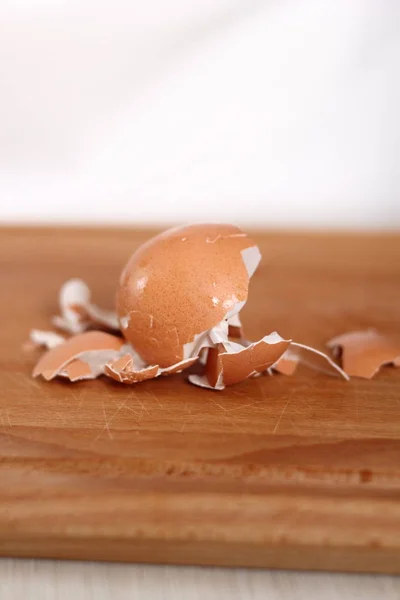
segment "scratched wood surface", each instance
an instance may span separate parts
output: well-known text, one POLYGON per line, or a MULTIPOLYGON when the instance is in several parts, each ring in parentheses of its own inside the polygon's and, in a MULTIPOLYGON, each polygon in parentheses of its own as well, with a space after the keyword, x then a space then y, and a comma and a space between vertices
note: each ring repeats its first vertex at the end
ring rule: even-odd
MULTIPOLYGON (((127 257, 150 233, 124 230, 34 229, 0 229, 1 314, 0 379, 0 555, 342 570, 400 572, 400 370, 387 368, 373 381, 353 380, 349 383, 305 370, 290 378, 282 376, 252 380, 218 393, 191 387, 180 375, 127 387, 105 380, 73 384, 35 380, 29 375, 37 355, 20 349, 31 327, 48 328, 51 315, 57 311, 57 290, 68 277, 81 276, 92 286, 96 302, 111 307, 117 277, 127 257)), ((322 347, 325 339, 349 329, 374 326, 385 332, 400 331, 400 237, 395 235, 311 235, 290 233, 257 235, 264 259, 253 281, 243 319, 249 336, 257 338, 275 329, 284 336, 322 347)))

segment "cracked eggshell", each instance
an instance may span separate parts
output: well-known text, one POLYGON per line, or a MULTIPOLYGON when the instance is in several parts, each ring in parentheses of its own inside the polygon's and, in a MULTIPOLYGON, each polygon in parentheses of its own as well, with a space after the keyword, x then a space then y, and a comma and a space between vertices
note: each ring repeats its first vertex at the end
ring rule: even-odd
POLYGON ((107 376, 121 383, 132 384, 158 377, 161 375, 167 376, 178 373, 194 364, 197 359, 195 358, 184 360, 170 367, 163 369, 157 365, 149 366, 145 366, 136 361, 134 355, 127 354, 106 365, 104 372, 107 376))
POLYGON ((117 294, 117 309, 123 334, 146 362, 165 368, 190 357, 185 355, 184 345, 192 343, 196 336, 213 328, 225 318, 231 318, 247 300, 249 280, 259 261, 260 255, 254 242, 236 226, 222 224, 184 226, 167 231, 150 240, 139 248, 129 260, 122 274, 117 294))
POLYGON ((80 357, 90 366, 91 361, 90 372, 96 377, 98 370, 102 371, 104 364, 109 360, 110 356, 117 355, 123 345, 123 339, 109 334, 96 331, 79 334, 72 337, 66 341, 48 350, 41 358, 35 367, 33 373, 34 378, 40 375, 46 380, 50 380, 59 374, 63 374, 68 377, 71 371, 74 380, 78 379, 80 373, 84 373, 88 376, 88 370, 79 363, 75 363, 67 369, 68 365, 80 357), (101 366, 96 366, 99 361, 101 366))
POLYGON ((204 375, 189 375, 189 382, 199 386, 217 390, 221 390, 225 387, 241 382, 250 377, 259 376, 280 359, 284 354, 289 346, 291 340, 286 340, 274 332, 260 340, 247 346, 228 341, 208 350, 207 362, 204 375))
POLYGON ((276 334, 272 334, 245 348, 241 347, 237 344, 227 344, 224 352, 219 354, 219 359, 221 362, 223 377, 223 383, 228 386, 242 381, 253 375, 260 374, 275 363, 283 354, 287 349, 291 340, 285 340, 276 334), (232 351, 229 351, 229 346, 233 346, 232 351))

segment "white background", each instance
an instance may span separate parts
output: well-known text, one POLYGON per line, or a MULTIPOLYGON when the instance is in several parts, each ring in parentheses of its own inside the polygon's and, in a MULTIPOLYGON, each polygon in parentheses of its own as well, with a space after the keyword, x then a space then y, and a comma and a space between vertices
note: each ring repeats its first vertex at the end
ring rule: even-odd
POLYGON ((124 223, 177 222, 192 220, 223 220, 271 226, 400 227, 400 2, 396 0, 263 0, 0 0, 0 220, 124 223))

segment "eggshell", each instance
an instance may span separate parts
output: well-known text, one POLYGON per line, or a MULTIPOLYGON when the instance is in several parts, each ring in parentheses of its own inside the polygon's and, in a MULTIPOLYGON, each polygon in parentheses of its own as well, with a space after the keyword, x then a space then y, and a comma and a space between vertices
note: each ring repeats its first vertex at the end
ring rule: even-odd
POLYGON ((341 350, 341 359, 344 370, 350 375, 368 379, 373 377, 383 365, 391 364, 395 366, 400 366, 400 341, 385 336, 372 329, 361 331, 353 331, 337 336, 329 341, 327 345, 335 350, 341 350))
POLYGON ((118 382, 131 384, 146 380, 147 379, 151 379, 156 377, 159 369, 157 365, 142 368, 138 370, 133 369, 133 361, 131 355, 126 355, 106 365, 105 370, 105 374, 118 382))
POLYGON ((229 342, 219 344, 214 348, 209 349, 205 372, 205 376, 191 375, 188 379, 196 385, 220 390, 227 386, 243 381, 250 377, 260 375, 275 363, 286 352, 291 340, 284 340, 275 332, 246 347, 244 347, 237 343, 229 342))
POLYGON ((148 364, 157 364, 164 369, 192 356, 185 356, 184 345, 192 343, 196 336, 211 329, 224 319, 238 312, 247 299, 249 278, 259 262, 260 255, 253 241, 237 227, 230 225, 202 225, 182 226, 162 233, 141 246, 129 260, 122 274, 117 294, 117 309, 123 334, 148 364))
POLYGON ((105 375, 121 383, 132 384, 156 377, 170 375, 187 369, 197 361, 203 366, 203 373, 189 375, 189 380, 199 386, 219 390, 248 378, 276 372, 292 375, 300 363, 320 371, 350 379, 348 374, 371 378, 383 363, 400 366, 400 343, 388 339, 372 330, 346 333, 331 340, 328 345, 341 355, 345 371, 326 354, 314 348, 282 338, 275 332, 253 343, 245 339, 239 313, 247 300, 249 281, 260 260, 259 250, 252 240, 238 228, 231 225, 204 224, 184 226, 167 231, 143 244, 129 260, 121 276, 117 294, 117 312, 105 310, 92 303, 90 290, 83 281, 74 278, 63 285, 60 295, 60 315, 52 320, 58 327, 75 335, 67 340, 55 332, 32 330, 30 344, 44 346, 49 349, 35 367, 33 375, 51 379, 58 376, 77 381, 105 375), (126 340, 100 331, 82 332, 95 327, 103 329, 121 330, 126 340))
POLYGON ((105 374, 113 379, 122 383, 131 384, 140 382, 149 379, 155 378, 161 375, 165 376, 180 372, 189 367, 196 362, 197 358, 187 359, 162 370, 158 365, 152 366, 141 366, 135 363, 135 361, 131 354, 127 354, 105 366, 105 374))
POLYGON ((101 353, 99 352, 108 351, 106 362, 109 360, 109 352, 115 352, 116 356, 124 343, 123 339, 103 332, 93 331, 77 335, 72 337, 66 341, 48 350, 41 358, 35 367, 33 373, 34 377, 41 375, 47 380, 52 379, 64 369, 70 362, 79 357, 90 352, 101 353))

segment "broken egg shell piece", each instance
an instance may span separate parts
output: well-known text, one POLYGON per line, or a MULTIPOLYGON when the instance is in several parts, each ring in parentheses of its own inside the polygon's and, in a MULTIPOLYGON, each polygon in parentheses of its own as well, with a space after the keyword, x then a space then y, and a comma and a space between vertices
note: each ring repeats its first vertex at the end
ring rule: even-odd
POLYGON ((115 380, 127 384, 132 384, 162 376, 167 376, 178 373, 194 364, 197 360, 197 358, 186 359, 170 367, 163 369, 157 365, 153 366, 143 367, 134 364, 134 359, 129 353, 114 361, 106 365, 104 373, 115 380))
POLYGON ((274 364, 284 353, 290 344, 290 340, 285 340, 278 335, 274 333, 244 348, 241 345, 232 343, 225 344, 225 352, 219 355, 222 365, 223 381, 224 385, 232 385, 240 382, 249 377, 263 372, 274 364))
POLYGON ((33 376, 36 377, 42 375, 46 380, 50 380, 63 371, 67 365, 75 359, 82 358, 85 354, 85 362, 89 364, 93 362, 93 369, 98 375, 110 359, 117 356, 124 343, 123 339, 104 332, 93 331, 75 335, 63 343, 47 351, 38 362, 33 371, 33 376))
POLYGON ((140 368, 136 371, 133 367, 133 359, 131 355, 128 354, 116 360, 107 364, 104 370, 104 374, 121 383, 132 384, 156 377, 159 369, 158 366, 152 366, 140 368))
POLYGON ((184 345, 193 343, 202 332, 208 332, 225 318, 232 315, 241 308, 247 299, 249 279, 260 259, 260 253, 252 240, 237 227, 230 225, 203 224, 186 226, 167 231, 144 244, 136 251, 128 262, 122 274, 117 295, 117 306, 120 322, 127 326, 123 328, 123 334, 148 364, 157 364, 164 368, 191 357, 184 353, 184 345))
POLYGON ((53 324, 60 329, 73 334, 81 333, 90 327, 96 325, 112 331, 119 331, 119 326, 118 319, 115 311, 104 310, 91 302, 91 293, 89 288, 86 283, 79 279, 71 279, 62 286, 59 299, 61 315, 53 317, 53 324))
POLYGON ((204 376, 192 375, 188 378, 192 384, 217 390, 223 389, 227 386, 241 382, 250 377, 259 376, 275 363, 286 352, 291 340, 285 340, 275 332, 246 347, 234 342, 228 341, 209 349, 204 376))
POLYGON ((391 364, 395 366, 400 366, 400 342, 383 335, 374 329, 353 331, 334 337, 326 345, 336 351, 340 351, 343 369, 351 376, 370 379, 377 373, 382 366, 391 364))

